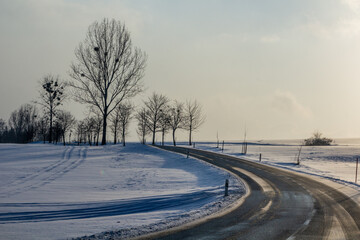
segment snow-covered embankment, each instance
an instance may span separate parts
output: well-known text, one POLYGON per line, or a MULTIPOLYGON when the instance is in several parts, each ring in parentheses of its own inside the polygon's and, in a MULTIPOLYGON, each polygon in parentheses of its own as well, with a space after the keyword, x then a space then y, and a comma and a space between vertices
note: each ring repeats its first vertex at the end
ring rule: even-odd
POLYGON ((89 238, 112 236, 123 238, 165 229, 185 223, 214 213, 232 204, 244 194, 244 186, 240 180, 227 172, 200 161, 140 144, 130 144, 125 148, 118 146, 93 147, 85 146, 60 146, 36 144, 21 145, 11 144, 1 144, 0 149, 0 239, 59 239, 79 237, 85 235, 89 238), (223 198, 225 178, 230 180, 230 197, 223 198))

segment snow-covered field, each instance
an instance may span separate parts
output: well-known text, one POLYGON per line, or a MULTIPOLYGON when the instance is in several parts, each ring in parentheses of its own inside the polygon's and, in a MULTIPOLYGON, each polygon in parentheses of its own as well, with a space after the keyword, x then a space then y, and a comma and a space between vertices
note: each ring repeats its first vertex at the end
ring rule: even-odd
POLYGON ((0 144, 0 239, 64 239, 94 234, 107 231, 122 238, 178 225, 215 212, 237 200, 244 192, 243 185, 239 180, 228 173, 203 162, 140 144, 132 143, 125 147, 117 145, 93 147, 85 146, 65 146, 46 144, 28 144, 24 145, 10 144, 0 144), (230 198, 223 198, 223 186, 226 178, 230 180, 230 198))
MULTIPOLYGON (((259 157, 261 152, 262 158, 261 163, 271 165, 299 172, 305 173, 322 177, 348 185, 360 191, 360 170, 357 184, 355 184, 356 162, 356 158, 360 156, 360 139, 335 139, 334 144, 330 146, 303 146, 301 150, 300 159, 300 165, 296 165, 301 140, 295 140, 251 141, 248 145, 248 150, 246 155, 241 154, 243 145, 239 142, 225 143, 223 153, 240 157, 249 160, 259 162, 259 157)), ((218 149, 216 143, 206 142, 200 143, 196 143, 196 148, 218 152, 222 152, 222 141, 218 149)))

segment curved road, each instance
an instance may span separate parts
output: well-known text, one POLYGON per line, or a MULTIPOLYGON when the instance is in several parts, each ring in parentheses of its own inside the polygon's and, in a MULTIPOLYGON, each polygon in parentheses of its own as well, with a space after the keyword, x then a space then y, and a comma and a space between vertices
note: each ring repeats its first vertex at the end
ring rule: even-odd
POLYGON ((141 237, 138 239, 277 239, 360 239, 360 210, 359 205, 338 190, 303 175, 291 173, 291 172, 225 155, 194 149, 165 146, 163 149, 185 154, 189 151, 189 155, 226 169, 242 178, 249 185, 250 192, 241 205, 226 215, 214 217, 206 221, 141 237))

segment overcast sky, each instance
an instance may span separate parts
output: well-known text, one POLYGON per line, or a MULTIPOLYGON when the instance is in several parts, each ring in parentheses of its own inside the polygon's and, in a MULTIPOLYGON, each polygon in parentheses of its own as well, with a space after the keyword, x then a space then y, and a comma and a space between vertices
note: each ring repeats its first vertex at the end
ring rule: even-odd
MULTIPOLYGON (((58 75, 65 80, 69 80, 69 65, 75 60, 74 50, 84 38, 89 25, 103 18, 114 18, 125 23, 130 32, 134 44, 148 54, 148 66, 143 80, 147 90, 135 99, 138 104, 155 91, 176 100, 197 99, 203 106, 203 110, 206 115, 206 122, 195 136, 195 140, 215 140, 218 131, 220 139, 233 140, 243 139, 245 125, 250 139, 285 139, 304 138, 310 136, 314 130, 319 130, 329 137, 360 137, 360 1, 354 0, 249 0, 245 1, 195 0, 176 1, 154 0, 132 0, 126 1, 110 0, 1 0, 0 5, 0 117, 7 120, 11 112, 21 105, 37 98, 38 81, 48 73, 58 75)), ((79 119, 84 117, 85 107, 69 101, 65 106, 79 119)), ((130 138, 137 141, 136 133, 132 131, 130 138)))

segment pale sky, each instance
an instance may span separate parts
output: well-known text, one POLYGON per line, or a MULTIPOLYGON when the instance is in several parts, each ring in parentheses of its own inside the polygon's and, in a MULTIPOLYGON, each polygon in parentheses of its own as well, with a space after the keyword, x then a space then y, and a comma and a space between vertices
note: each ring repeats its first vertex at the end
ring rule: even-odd
MULTIPOLYGON (((215 140, 218 131, 220 140, 241 140, 246 126, 249 139, 295 139, 308 137, 317 129, 329 137, 360 137, 360 0, 249 0, 245 1, 195 0, 176 1, 144 0, 0 0, 0 118, 7 120, 12 111, 38 97, 38 81, 48 73, 58 75, 65 80, 69 80, 69 65, 75 60, 74 50, 84 38, 89 25, 105 17, 123 21, 129 30, 134 44, 148 54, 147 69, 143 80, 147 90, 134 100, 139 104, 155 91, 176 100, 197 99, 202 105, 207 120, 195 136, 195 140, 215 140)), ((69 101, 65 106, 79 119, 83 118, 85 107, 69 101)), ((137 140, 133 123, 130 139, 137 140)), ((178 140, 186 140, 186 136, 180 134, 178 140)))

